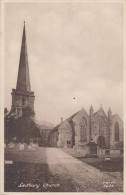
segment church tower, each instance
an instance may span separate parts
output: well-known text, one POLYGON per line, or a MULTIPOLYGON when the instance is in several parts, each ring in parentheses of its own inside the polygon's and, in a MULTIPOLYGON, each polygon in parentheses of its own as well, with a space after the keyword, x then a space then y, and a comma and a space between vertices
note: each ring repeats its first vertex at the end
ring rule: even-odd
POLYGON ((21 117, 23 112, 22 112, 24 108, 29 108, 33 114, 34 112, 34 100, 35 98, 34 93, 35 92, 31 91, 30 78, 29 72, 28 57, 27 51, 26 34, 25 27, 25 23, 24 21, 24 25, 23 32, 22 41, 20 55, 19 65, 17 81, 16 89, 12 89, 12 103, 11 112, 13 112, 15 113, 17 118, 21 117))

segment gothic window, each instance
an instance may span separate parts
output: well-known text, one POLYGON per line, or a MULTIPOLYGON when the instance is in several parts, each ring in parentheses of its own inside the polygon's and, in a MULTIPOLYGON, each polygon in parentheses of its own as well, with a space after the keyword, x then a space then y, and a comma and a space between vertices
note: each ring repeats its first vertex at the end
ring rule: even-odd
POLYGON ((104 121, 102 117, 99 119, 99 134, 100 136, 104 136, 104 121))
POLYGON ((87 136, 86 132, 87 126, 87 120, 83 117, 80 122, 80 141, 86 141, 87 139, 87 137, 85 136, 87 136))
POLYGON ((71 141, 67 141, 67 144, 71 144, 71 141))
POLYGON ((119 125, 117 121, 115 124, 115 141, 119 141, 119 125))

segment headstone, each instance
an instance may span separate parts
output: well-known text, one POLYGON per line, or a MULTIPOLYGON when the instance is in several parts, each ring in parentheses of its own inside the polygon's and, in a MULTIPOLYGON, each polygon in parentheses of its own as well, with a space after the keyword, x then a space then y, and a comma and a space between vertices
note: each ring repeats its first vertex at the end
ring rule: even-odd
POLYGON ((19 149, 20 151, 24 150, 24 144, 20 143, 19 145, 19 149))
POLYGON ((36 150, 37 146, 37 144, 32 143, 31 145, 33 150, 36 150))
POLYGON ((105 161, 110 161, 112 159, 109 157, 105 157, 105 161))
POLYGON ((32 146, 30 145, 29 144, 27 148, 29 149, 27 150, 32 150, 32 146))
POLYGON ((8 145, 9 150, 10 149, 15 147, 15 144, 12 142, 11 141, 8 145))
POLYGON ((110 155, 113 156, 120 156, 120 150, 115 149, 117 150, 112 149, 114 150, 111 149, 110 151, 110 155))
POLYGON ((5 164, 13 164, 13 161, 11 160, 5 160, 5 164))

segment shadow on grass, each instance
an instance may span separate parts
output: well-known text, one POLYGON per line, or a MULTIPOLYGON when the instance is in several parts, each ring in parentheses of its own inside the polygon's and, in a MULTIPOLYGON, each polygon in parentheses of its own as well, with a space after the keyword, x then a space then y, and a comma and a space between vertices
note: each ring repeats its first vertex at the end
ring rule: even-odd
POLYGON ((12 165, 5 165, 5 174, 4 191, 7 192, 76 192, 77 190, 75 185, 70 179, 61 177, 62 176, 56 175, 52 175, 49 170, 49 168, 47 164, 28 163, 20 162, 16 162, 12 165))
POLYGON ((48 181, 48 177, 49 171, 48 173, 48 168, 47 164, 39 164, 31 163, 17 162, 12 165, 5 165, 5 191, 8 192, 24 192, 35 191, 44 191, 44 189, 40 189, 42 186, 42 184, 47 182, 48 181), (21 186, 23 187, 20 187, 21 186))
MULTIPOLYGON (((5 152, 5 159, 7 160, 11 160, 15 163, 11 164, 5 164, 4 179, 4 191, 7 192, 74 192, 78 191, 77 186, 71 179, 69 176, 67 178, 62 176, 59 172, 59 174, 52 174, 50 171, 47 160, 46 154, 46 150, 41 149, 37 149, 39 150, 29 152, 25 151, 18 152, 16 151, 5 152)), ((54 170, 56 166, 62 166, 59 164, 54 164, 54 170)))

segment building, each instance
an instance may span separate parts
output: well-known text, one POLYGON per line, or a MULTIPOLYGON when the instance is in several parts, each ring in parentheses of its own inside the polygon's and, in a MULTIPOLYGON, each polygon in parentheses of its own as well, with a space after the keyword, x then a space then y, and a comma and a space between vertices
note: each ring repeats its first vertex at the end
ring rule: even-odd
POLYGON ((34 93, 35 92, 31 91, 30 79, 29 70, 28 58, 27 49, 26 34, 25 25, 25 21, 24 24, 22 40, 20 56, 19 66, 18 73, 16 89, 12 89, 12 99, 11 114, 15 114, 17 118, 21 117, 22 115, 23 108, 29 108, 33 114, 34 112, 34 100, 35 98, 34 93))
POLYGON ((95 113, 92 106, 91 106, 88 114, 84 108, 77 112, 67 119, 63 121, 58 125, 50 132, 49 139, 50 146, 60 147, 73 148, 80 149, 87 148, 87 146, 89 146, 93 153, 97 152, 97 146, 101 147, 102 148, 117 148, 118 145, 123 142, 123 122, 119 116, 119 115, 115 114, 115 115, 112 114, 111 109, 109 109, 107 115, 104 111, 102 107, 96 112, 95 113))
POLYGON ((51 129, 49 128, 40 128, 41 144, 40 142, 41 147, 42 146, 48 146, 48 137, 50 133, 51 129))

